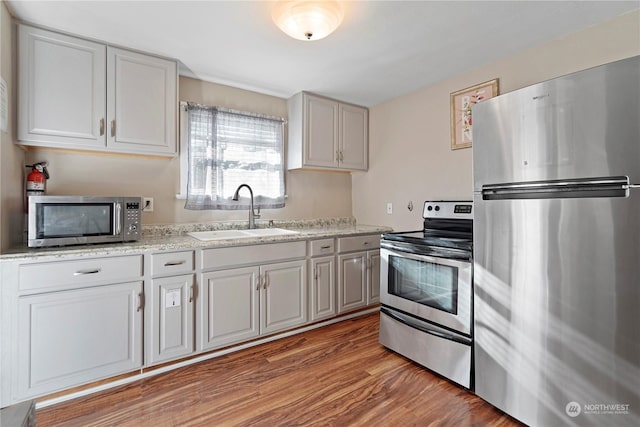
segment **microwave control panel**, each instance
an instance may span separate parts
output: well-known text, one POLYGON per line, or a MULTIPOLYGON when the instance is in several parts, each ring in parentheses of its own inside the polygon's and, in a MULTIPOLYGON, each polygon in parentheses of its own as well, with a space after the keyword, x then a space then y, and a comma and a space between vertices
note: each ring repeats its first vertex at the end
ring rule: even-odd
POLYGON ((141 208, 142 204, 140 198, 128 198, 123 201, 124 207, 124 231, 123 235, 125 241, 134 240, 140 240, 141 208))

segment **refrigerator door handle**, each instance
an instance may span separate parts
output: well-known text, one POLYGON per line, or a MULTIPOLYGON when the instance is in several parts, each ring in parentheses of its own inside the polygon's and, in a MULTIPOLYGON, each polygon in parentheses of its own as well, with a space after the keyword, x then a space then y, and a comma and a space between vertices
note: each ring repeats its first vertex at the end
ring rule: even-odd
POLYGON ((483 200, 526 199, 569 198, 614 197, 627 197, 629 189, 636 186, 629 184, 629 178, 625 176, 610 177, 541 181, 537 181, 488 185, 484 185, 482 189, 483 200))

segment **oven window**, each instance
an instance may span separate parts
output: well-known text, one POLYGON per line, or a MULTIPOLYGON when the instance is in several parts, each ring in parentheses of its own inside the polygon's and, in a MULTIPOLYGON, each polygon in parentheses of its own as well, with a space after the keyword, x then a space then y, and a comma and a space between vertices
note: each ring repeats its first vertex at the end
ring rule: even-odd
POLYGON ((389 255, 388 293, 400 297, 456 315, 458 309, 457 304, 458 282, 458 269, 451 266, 439 264, 397 256, 389 255))
POLYGON ((37 205, 37 238, 41 239, 45 238, 68 237, 80 237, 110 235, 114 233, 113 226, 114 220, 113 203, 62 203, 58 204, 52 203, 43 203, 37 205))

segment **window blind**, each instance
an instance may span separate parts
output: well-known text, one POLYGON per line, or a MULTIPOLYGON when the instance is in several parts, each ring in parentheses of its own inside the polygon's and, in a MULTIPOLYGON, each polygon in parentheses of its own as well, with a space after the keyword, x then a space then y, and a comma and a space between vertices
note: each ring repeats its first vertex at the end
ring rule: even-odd
POLYGON ((188 137, 188 175, 186 208, 198 210, 213 209, 249 209, 249 197, 241 197, 239 202, 230 200, 238 186, 244 183, 249 185, 253 190, 255 207, 271 209, 284 207, 284 167, 283 136, 284 120, 281 118, 202 105, 187 103, 188 137))

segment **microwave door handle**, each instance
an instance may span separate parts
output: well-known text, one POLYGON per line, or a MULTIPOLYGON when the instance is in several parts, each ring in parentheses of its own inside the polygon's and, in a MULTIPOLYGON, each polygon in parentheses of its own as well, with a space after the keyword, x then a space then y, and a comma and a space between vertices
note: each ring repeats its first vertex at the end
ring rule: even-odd
POLYGON ((122 230, 122 220, 121 216, 122 208, 121 203, 116 203, 115 206, 115 218, 114 225, 115 231, 114 235, 120 235, 122 230))

